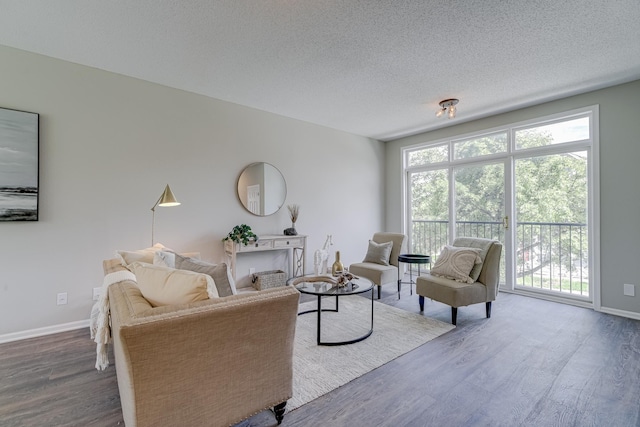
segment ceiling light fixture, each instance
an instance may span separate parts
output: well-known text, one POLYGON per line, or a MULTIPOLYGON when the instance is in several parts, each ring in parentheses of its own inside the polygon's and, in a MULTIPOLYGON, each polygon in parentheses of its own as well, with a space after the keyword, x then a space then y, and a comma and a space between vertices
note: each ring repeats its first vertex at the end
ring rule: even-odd
POLYGON ((456 106, 460 100, 457 99, 447 99, 440 102, 439 104, 441 108, 436 113, 436 117, 442 117, 446 112, 449 119, 455 118, 456 114, 456 106))

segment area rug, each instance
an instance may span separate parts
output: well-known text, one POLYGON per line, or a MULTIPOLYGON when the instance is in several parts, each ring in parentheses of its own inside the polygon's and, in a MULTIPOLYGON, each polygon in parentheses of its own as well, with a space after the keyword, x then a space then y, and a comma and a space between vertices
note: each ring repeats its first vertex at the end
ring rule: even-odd
MULTIPOLYGON (((317 313, 309 313, 298 316, 294 349, 294 373, 293 396, 287 403, 287 410, 290 411, 335 389, 453 329, 455 326, 414 313, 395 308, 379 302, 374 302, 374 326, 372 335, 360 342, 341 346, 318 346, 316 342, 317 313)), ((371 319, 371 300, 360 296, 340 297, 339 313, 322 312, 322 341, 336 341, 347 340, 363 335, 369 330, 371 319)), ((300 312, 316 308, 317 300, 300 304, 300 312)), ((323 298, 323 308, 335 308, 335 297, 323 298)))

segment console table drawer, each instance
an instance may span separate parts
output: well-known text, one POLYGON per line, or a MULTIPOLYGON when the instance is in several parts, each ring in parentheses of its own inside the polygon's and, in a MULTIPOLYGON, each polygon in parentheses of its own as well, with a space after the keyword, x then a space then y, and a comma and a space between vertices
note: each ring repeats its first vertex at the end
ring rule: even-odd
MULTIPOLYGON (((263 241, 259 240, 256 242, 251 242, 247 245, 229 242, 229 247, 235 245, 235 252, 247 252, 256 251, 269 250, 273 248, 273 241, 269 240, 265 240, 263 241)), ((227 250, 233 251, 232 247, 227 250)))
POLYGON ((303 238, 292 238, 290 239, 280 239, 274 240, 274 248, 298 247, 303 247, 303 238))

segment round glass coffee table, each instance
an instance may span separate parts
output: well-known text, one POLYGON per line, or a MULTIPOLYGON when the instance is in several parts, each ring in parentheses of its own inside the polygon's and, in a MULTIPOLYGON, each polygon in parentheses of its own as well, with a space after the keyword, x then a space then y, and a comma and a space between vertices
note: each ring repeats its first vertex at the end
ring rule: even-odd
POLYGON ((317 313, 317 345, 333 346, 351 344, 364 340, 372 334, 373 330, 374 295, 372 282, 365 278, 354 278, 347 286, 339 287, 333 283, 326 281, 322 281, 322 276, 305 276, 296 278, 291 281, 299 292, 306 294, 317 296, 317 308, 297 313, 300 315, 311 313, 317 313), (363 335, 349 340, 341 341, 323 341, 321 337, 321 332, 322 312, 339 312, 339 298, 352 295, 363 294, 370 291, 371 297, 371 323, 369 331, 363 335), (322 303, 323 297, 328 297, 335 296, 335 309, 326 309, 322 308, 322 303))

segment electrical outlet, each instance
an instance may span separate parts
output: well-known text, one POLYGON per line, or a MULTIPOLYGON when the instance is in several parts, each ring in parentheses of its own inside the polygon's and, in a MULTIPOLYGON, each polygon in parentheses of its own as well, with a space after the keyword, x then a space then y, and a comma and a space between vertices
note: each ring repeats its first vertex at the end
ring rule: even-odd
POLYGON ((627 296, 635 296, 635 285, 633 284, 624 284, 624 295, 627 296))
POLYGON ((251 267, 253 268, 249 268, 249 275, 251 275, 255 273, 255 268, 251 267))
POLYGON ((58 293, 57 296, 57 305, 66 305, 67 303, 67 293, 65 292, 63 293, 58 293))
POLYGON ((102 287, 96 287, 94 288, 93 289, 93 300, 96 301, 99 299, 102 293, 102 287))

